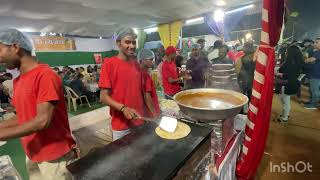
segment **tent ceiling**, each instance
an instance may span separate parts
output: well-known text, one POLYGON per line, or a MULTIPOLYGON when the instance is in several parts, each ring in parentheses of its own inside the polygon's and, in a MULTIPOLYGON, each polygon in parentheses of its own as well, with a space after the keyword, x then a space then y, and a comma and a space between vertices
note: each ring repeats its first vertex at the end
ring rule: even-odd
MULTIPOLYGON (((217 6, 221 0, 49 0, 1 0, 0 11, 0 27, 14 27, 25 31, 40 32, 52 32, 86 36, 102 36, 107 37, 112 35, 115 30, 121 26, 126 26, 142 28, 153 26, 179 19, 183 19, 193 17, 222 7, 217 6)), ((261 0, 223 0, 227 3, 222 9, 228 9, 255 2, 261 2, 261 0)))

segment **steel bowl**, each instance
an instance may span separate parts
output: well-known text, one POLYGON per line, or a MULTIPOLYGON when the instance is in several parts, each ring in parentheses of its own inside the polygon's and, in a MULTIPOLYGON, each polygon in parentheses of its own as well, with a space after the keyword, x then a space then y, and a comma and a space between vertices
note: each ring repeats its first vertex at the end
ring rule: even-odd
POLYGON ((236 116, 241 110, 242 109, 244 105, 248 103, 248 97, 240 93, 235 91, 219 89, 205 88, 201 88, 199 89, 193 89, 182 91, 176 94, 173 98, 177 103, 183 116, 187 118, 192 120, 196 120, 204 122, 212 123, 217 120, 224 120, 228 118, 236 116), (225 108, 205 108, 190 106, 182 103, 178 100, 180 96, 184 96, 189 94, 200 93, 198 92, 207 93, 215 93, 232 95, 236 98, 241 101, 241 105, 234 105, 233 107, 225 108))

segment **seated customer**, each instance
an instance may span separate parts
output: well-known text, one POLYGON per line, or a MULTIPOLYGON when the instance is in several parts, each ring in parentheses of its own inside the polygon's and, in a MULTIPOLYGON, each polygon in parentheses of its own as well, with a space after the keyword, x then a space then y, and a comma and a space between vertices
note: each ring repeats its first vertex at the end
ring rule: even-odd
POLYGON ((93 71, 93 78, 95 82, 99 82, 100 77, 101 67, 97 67, 97 69, 93 71))
POLYGON ((64 71, 60 71, 59 70, 58 75, 61 79, 63 83, 63 86, 69 86, 71 81, 69 78, 70 77, 63 72, 64 71))
POLYGON ((86 95, 86 89, 84 84, 82 80, 83 80, 83 76, 82 74, 78 74, 75 79, 70 82, 70 88, 74 90, 77 94, 77 95, 81 96, 82 95, 86 95))
POLYGON ((94 70, 91 66, 90 64, 87 68, 87 73, 93 73, 94 70))
POLYGON ((2 77, 4 81, 2 83, 0 95, 0 102, 3 103, 9 103, 9 101, 13 96, 13 82, 12 78, 13 78, 11 73, 5 73, 2 77))
POLYGON ((86 71, 85 70, 83 67, 80 67, 79 70, 80 74, 84 75, 83 76, 83 79, 87 81, 90 81, 91 79, 91 78, 90 74, 86 71))

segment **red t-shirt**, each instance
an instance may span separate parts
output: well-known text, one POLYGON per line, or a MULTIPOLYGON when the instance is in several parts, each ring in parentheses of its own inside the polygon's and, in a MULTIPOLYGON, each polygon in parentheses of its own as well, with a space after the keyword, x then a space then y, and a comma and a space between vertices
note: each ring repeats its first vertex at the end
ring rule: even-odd
POLYGON ((243 55, 244 57, 244 52, 243 51, 235 52, 230 51, 226 54, 228 54, 229 58, 235 62, 241 58, 243 55))
POLYGON ((17 77, 14 81, 14 95, 12 101, 12 103, 15 107, 18 119, 18 124, 23 124, 33 119, 37 114, 37 104, 44 103, 42 102, 56 101, 57 104, 53 114, 53 118, 48 128, 42 130, 21 138, 21 143, 28 158, 34 162, 50 161, 58 159, 70 151, 75 144, 70 131, 67 113, 64 97, 62 82, 58 75, 53 72, 48 65, 40 64, 30 71, 17 77))
POLYGON ((164 93, 171 96, 181 91, 181 88, 177 81, 176 83, 172 83, 174 84, 169 83, 168 78, 171 77, 172 79, 176 79, 179 77, 178 74, 177 69, 175 63, 175 62, 171 61, 173 62, 164 61, 162 67, 162 79, 163 83, 164 93))
MULTIPOLYGON (((110 95, 112 98, 114 100, 136 110, 140 115, 144 115, 144 103, 141 78, 142 79, 139 65, 136 60, 125 61, 120 59, 116 56, 105 59, 101 70, 99 83, 99 87, 105 89, 110 89, 110 95)), ((123 113, 115 109, 110 108, 110 114, 112 117, 112 129, 120 131, 120 130, 124 130, 143 124, 143 120, 129 120, 124 117, 123 113)))
MULTIPOLYGON (((149 92, 151 96, 153 103, 153 105, 155 109, 155 113, 158 114, 160 113, 160 109, 157 95, 153 80, 152 79, 148 72, 146 71, 142 71, 144 84, 144 90, 145 92, 149 92)), ((151 117, 151 114, 150 109, 147 113, 147 116, 151 117)))

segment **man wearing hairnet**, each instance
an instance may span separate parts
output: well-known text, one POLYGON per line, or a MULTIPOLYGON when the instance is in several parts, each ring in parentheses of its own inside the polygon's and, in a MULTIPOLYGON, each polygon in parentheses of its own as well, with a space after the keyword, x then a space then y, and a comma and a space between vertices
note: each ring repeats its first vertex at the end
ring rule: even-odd
POLYGON ((153 81, 148 71, 149 69, 153 67, 153 65, 155 57, 154 53, 150 50, 148 49, 142 49, 138 54, 138 60, 139 60, 142 72, 142 85, 144 93, 144 97, 146 104, 148 108, 146 116, 151 117, 157 117, 160 113, 160 109, 157 95, 155 86, 153 81))
POLYGON ((2 29, 0 32, 0 63, 4 63, 8 69, 18 68, 21 75, 14 80, 14 89, 12 103, 15 108, 17 115, 10 119, 0 124, 0 141, 16 138, 20 137, 22 146, 27 156, 27 168, 36 165, 43 176, 41 179, 55 180, 58 179, 72 179, 71 175, 67 170, 65 166, 77 157, 74 150, 76 144, 71 135, 65 103, 62 82, 58 75, 52 71, 48 65, 43 64, 39 64, 35 58, 31 56, 32 47, 30 41, 19 31, 15 29, 2 29))
POLYGON ((194 44, 192 45, 191 58, 188 60, 187 65, 187 70, 190 70, 191 72, 191 77, 193 77, 189 80, 187 80, 187 88, 193 89, 198 88, 203 88, 205 83, 205 72, 206 70, 209 66, 209 62, 207 58, 207 57, 201 55, 200 50, 200 45, 198 44, 194 44))
POLYGON ((116 43, 119 49, 119 55, 105 59, 100 75, 99 86, 101 89, 100 96, 100 100, 104 103, 110 106, 110 114, 112 118, 111 122, 113 135, 113 140, 117 140, 130 133, 132 128, 142 125, 143 121, 140 115, 144 115, 144 99, 142 93, 142 78, 139 63, 137 62, 135 57, 136 53, 136 40, 137 36, 131 28, 122 28, 116 34, 116 43))

